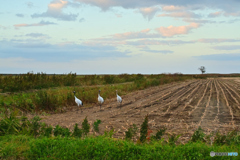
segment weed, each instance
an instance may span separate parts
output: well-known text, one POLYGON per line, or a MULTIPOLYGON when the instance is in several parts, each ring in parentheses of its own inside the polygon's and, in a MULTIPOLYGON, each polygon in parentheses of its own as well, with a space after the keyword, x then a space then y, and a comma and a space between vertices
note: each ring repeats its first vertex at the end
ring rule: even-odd
POLYGON ((166 130, 166 128, 164 128, 159 130, 158 130, 155 136, 150 137, 157 140, 161 140, 161 138, 165 132, 166 130))
POLYGON ((33 117, 33 119, 31 121, 30 129, 30 133, 34 135, 35 139, 36 137, 39 133, 39 130, 41 126, 39 120, 40 122, 41 118, 37 116, 33 117))
POLYGON ((125 132, 125 139, 131 140, 136 134, 138 129, 136 125, 137 124, 132 124, 134 125, 130 127, 129 126, 128 131, 125 132))
POLYGON ((113 130, 115 129, 114 128, 109 131, 104 131, 104 136, 107 137, 112 138, 112 136, 117 132, 113 130))
POLYGON ((62 129, 63 131, 62 126, 61 128, 58 124, 54 129, 53 132, 55 137, 58 136, 60 136, 62 133, 62 129))
POLYGON ((180 135, 173 134, 169 136, 168 134, 169 141, 168 139, 168 142, 169 144, 175 146, 175 144, 181 135, 180 135))
POLYGON ((101 120, 98 120, 98 119, 94 122, 93 127, 93 128, 95 132, 99 132, 99 127, 98 129, 100 122, 101 124, 101 120))
POLYGON ((141 126, 140 133, 140 141, 143 143, 146 139, 148 131, 148 114, 145 118, 145 119, 141 126))
POLYGON ((83 131, 82 130, 78 128, 78 124, 76 123, 74 127, 74 129, 72 135, 74 137, 82 138, 80 137, 82 137, 82 133, 83 131))
POLYGON ((5 118, 0 121, 0 135, 10 134, 14 134, 19 133, 19 132, 21 128, 21 126, 19 122, 19 119, 17 118, 16 117, 12 112, 9 117, 6 116, 5 118))
POLYGON ((218 131, 217 131, 214 138, 214 144, 217 145, 222 145, 226 143, 226 135, 222 134, 218 131))
POLYGON ((86 136, 89 132, 90 130, 90 124, 88 122, 87 117, 87 115, 82 123, 83 134, 86 136))
POLYGON ((205 142, 204 138, 205 136, 205 135, 201 127, 199 125, 199 127, 194 133, 191 138, 191 141, 194 142, 200 141, 205 142))

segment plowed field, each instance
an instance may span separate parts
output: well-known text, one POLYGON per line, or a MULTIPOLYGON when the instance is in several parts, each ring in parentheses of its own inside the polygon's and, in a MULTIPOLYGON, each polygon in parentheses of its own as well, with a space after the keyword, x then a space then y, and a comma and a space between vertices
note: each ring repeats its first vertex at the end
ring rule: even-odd
POLYGON ((103 122, 99 125, 100 134, 103 134, 105 130, 115 129, 114 137, 119 138, 124 138, 125 132, 130 125, 134 123, 140 128, 145 116, 149 114, 149 127, 153 130, 153 134, 160 128, 164 126, 167 127, 167 133, 174 133, 182 135, 180 139, 184 142, 189 140, 194 131, 200 126, 203 128, 205 133, 209 133, 213 131, 227 132, 240 125, 240 81, 236 78, 217 78, 213 79, 194 80, 178 83, 173 83, 156 87, 149 88, 144 90, 138 91, 122 96, 123 102, 121 109, 117 103, 116 98, 112 99, 107 99, 103 105, 101 111, 99 105, 94 105, 90 108, 83 108, 83 112, 77 111, 77 107, 75 107, 71 110, 61 114, 56 114, 48 116, 42 116, 43 120, 42 121, 55 126, 58 124, 72 129, 77 122, 80 126, 86 116, 91 124, 97 119, 99 119, 103 122))

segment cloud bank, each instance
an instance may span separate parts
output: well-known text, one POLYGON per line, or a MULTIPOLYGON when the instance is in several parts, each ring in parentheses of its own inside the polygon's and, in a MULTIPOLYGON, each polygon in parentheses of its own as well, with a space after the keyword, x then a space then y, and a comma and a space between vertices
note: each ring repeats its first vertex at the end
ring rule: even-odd
POLYGON ((75 21, 77 19, 78 15, 79 14, 67 14, 62 12, 63 8, 65 8, 70 5, 69 1, 59 0, 54 0, 56 1, 52 1, 48 6, 48 7, 47 11, 40 14, 38 14, 36 13, 30 16, 33 18, 47 17, 54 18, 59 20, 68 21, 75 21))

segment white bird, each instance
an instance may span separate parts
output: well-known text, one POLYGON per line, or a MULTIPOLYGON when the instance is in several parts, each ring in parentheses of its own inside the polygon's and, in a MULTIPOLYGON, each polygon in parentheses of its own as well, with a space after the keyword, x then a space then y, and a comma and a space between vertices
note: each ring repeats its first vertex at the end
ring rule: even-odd
POLYGON ((117 90, 116 89, 117 101, 120 105, 121 107, 122 103, 122 98, 117 94, 117 90))
MULTIPOLYGON (((76 104, 77 102, 78 107, 81 106, 83 106, 83 102, 75 96, 75 91, 73 91, 75 99, 76 104)), ((82 109, 81 107, 81 111, 82 113, 82 109)))
POLYGON ((101 106, 104 101, 104 100, 100 95, 100 91, 102 90, 99 90, 98 97, 98 101, 100 104, 100 108, 101 110, 101 106))

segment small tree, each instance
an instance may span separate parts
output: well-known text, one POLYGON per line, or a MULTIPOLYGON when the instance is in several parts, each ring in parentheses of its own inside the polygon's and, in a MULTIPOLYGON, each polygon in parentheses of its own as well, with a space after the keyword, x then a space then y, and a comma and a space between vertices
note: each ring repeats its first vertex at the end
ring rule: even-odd
POLYGON ((89 133, 90 129, 90 124, 88 122, 87 117, 87 115, 82 123, 82 129, 85 136, 89 133))
POLYGON ((146 140, 148 132, 148 114, 145 118, 145 119, 141 126, 140 133, 140 140, 142 143, 146 140))
POLYGON ((202 65, 199 69, 202 73, 202 74, 206 72, 206 68, 203 66, 202 65))

